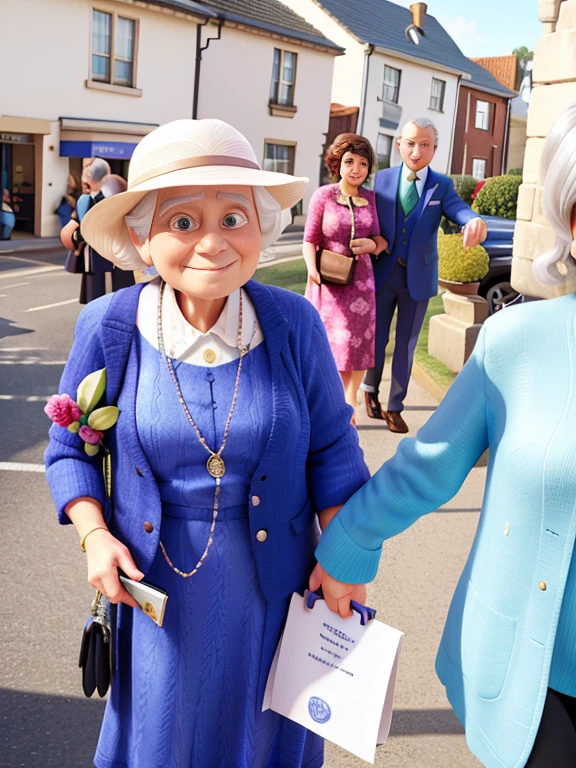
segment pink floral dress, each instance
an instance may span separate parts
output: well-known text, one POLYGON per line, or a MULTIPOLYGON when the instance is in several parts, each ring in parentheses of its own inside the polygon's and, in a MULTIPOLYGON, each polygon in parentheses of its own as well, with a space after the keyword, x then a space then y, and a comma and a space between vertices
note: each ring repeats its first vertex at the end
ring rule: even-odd
MULTIPOLYGON (((365 370, 374 366, 375 326, 376 316, 374 275, 370 255, 365 253, 357 260, 354 281, 346 286, 327 284, 318 285, 309 279, 306 289, 306 297, 317 309, 325 326, 333 354, 339 371, 365 370)), ((349 208, 337 202, 340 191, 338 183, 321 187, 315 191, 310 202, 303 241, 315 244, 319 250, 324 248, 346 255, 350 253, 351 222, 349 208)), ((370 202, 366 207, 355 207, 356 238, 370 237, 380 234, 374 192, 360 188, 359 194, 370 202)))

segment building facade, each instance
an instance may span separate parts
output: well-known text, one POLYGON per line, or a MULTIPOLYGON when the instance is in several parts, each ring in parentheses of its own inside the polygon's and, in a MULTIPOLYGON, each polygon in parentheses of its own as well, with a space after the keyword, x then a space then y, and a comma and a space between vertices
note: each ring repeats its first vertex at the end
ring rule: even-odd
POLYGON ((351 0, 347 4, 337 0, 282 0, 330 39, 345 49, 345 55, 335 61, 332 101, 344 107, 358 107, 357 130, 374 144, 380 169, 399 163, 400 159, 395 149, 395 139, 402 124, 417 117, 426 117, 434 121, 439 131, 439 146, 432 165, 440 172, 450 173, 457 104, 461 87, 467 84, 482 89, 492 89, 503 96, 511 95, 485 70, 465 57, 447 33, 434 17, 426 16, 424 20, 425 35, 416 46, 406 38, 406 29, 413 22, 410 10, 385 0, 351 0))
POLYGON ((456 119, 451 170, 451 174, 468 174, 479 180, 504 173, 507 147, 509 138, 510 99, 463 85, 460 90, 456 119))
POLYGON ((576 42, 576 0, 540 0, 538 7, 539 18, 543 25, 543 35, 535 46, 532 74, 533 85, 528 112, 526 151, 523 170, 523 182, 519 191, 517 219, 515 230, 512 270, 512 284, 515 290, 529 296, 549 298, 563 294, 576 292, 576 281, 564 281, 560 286, 545 286, 532 277, 532 261, 554 245, 555 235, 542 211, 542 190, 540 174, 540 165, 545 139, 557 118, 567 107, 576 102, 576 60, 574 53, 576 42))
POLYGON ((137 3, 121 0, 22 0, 11 4, 11 16, 0 25, 0 48, 4 71, 12 74, 3 80, 0 104, 0 181, 9 190, 17 217, 17 230, 41 236, 56 236, 60 224, 55 212, 65 192, 69 173, 79 181, 82 168, 93 156, 108 159, 114 172, 126 177, 128 160, 140 139, 160 124, 180 118, 217 117, 231 122, 249 138, 264 166, 315 177, 328 123, 333 61, 341 50, 277 0, 254 4, 248 0, 203 4, 188 0, 149 0, 137 3), (27 29, 27 50, 34 54, 23 58, 17 29, 27 29), (225 5, 246 12, 236 21, 225 5), (259 6, 264 6, 268 17, 260 19, 259 6))

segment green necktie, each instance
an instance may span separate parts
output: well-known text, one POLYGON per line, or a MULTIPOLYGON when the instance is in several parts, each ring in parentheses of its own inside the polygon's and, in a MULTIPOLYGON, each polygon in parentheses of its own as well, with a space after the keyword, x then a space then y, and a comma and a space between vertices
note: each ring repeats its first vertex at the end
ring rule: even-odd
POLYGON ((400 201, 405 217, 408 217, 411 212, 417 204, 419 200, 419 196, 416 187, 416 181, 418 178, 416 174, 412 172, 408 177, 408 184, 404 188, 400 197, 400 201))

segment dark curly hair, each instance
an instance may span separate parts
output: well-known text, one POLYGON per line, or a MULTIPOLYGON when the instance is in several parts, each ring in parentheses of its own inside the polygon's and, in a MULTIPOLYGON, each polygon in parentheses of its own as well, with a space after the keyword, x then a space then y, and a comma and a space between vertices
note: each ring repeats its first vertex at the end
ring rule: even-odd
POLYGON ((340 168, 343 156, 348 151, 362 156, 367 160, 369 168, 368 175, 372 172, 375 166, 375 153, 370 143, 366 138, 354 133, 343 133, 338 135, 328 149, 324 159, 325 165, 330 175, 338 180, 341 178, 340 172, 340 168))

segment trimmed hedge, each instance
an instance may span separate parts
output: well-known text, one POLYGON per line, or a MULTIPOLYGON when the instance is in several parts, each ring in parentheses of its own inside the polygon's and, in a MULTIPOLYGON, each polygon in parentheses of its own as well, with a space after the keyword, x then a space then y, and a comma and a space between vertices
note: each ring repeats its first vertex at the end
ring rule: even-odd
POLYGON ((487 251, 480 245, 464 251, 463 244, 463 234, 452 234, 448 235, 439 230, 438 241, 439 261, 438 265, 439 277, 444 280, 465 283, 480 281, 489 272, 489 257, 487 251))
POLYGON ((519 187, 522 183, 522 177, 513 175, 505 175, 487 179, 486 183, 479 192, 474 202, 477 210, 482 215, 486 215, 495 216, 508 219, 515 219, 517 210, 518 194, 519 187))
POLYGON ((450 175, 449 178, 453 181, 456 191, 459 196, 466 204, 471 205, 472 203, 472 195, 479 181, 470 175, 450 175))

